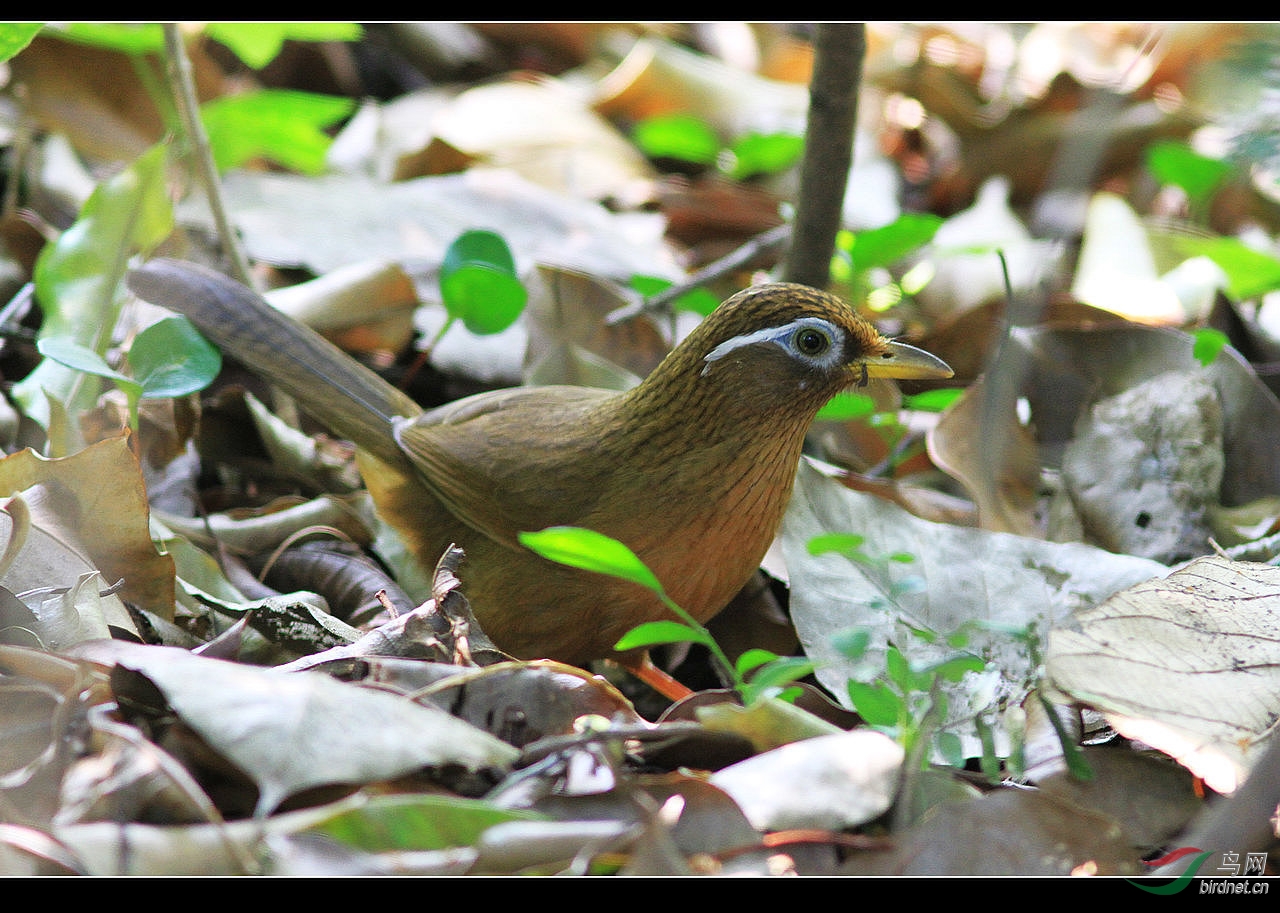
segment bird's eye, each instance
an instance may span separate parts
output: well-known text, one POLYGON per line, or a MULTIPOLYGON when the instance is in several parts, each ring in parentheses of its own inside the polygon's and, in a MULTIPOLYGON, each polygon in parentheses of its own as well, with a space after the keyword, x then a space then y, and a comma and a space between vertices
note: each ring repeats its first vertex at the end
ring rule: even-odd
POLYGON ((800 353, 809 356, 817 356, 827 351, 831 344, 829 336, 818 329, 811 327, 806 327, 798 330, 794 338, 795 345, 800 353))

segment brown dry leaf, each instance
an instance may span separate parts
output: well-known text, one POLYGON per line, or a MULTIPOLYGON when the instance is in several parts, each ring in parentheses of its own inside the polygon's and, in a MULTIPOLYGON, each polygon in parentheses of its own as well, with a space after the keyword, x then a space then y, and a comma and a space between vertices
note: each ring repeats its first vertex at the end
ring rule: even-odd
POLYGON ((851 490, 874 495, 897 505, 917 517, 934 522, 947 523, 958 526, 975 526, 977 522, 972 502, 930 487, 913 485, 895 480, 868 476, 850 471, 844 471, 832 476, 851 490))
POLYGON ((364 353, 401 352, 413 338, 413 313, 419 302, 414 283, 399 264, 381 258, 351 264, 310 281, 268 292, 265 297, 277 308, 300 322, 317 330, 345 350, 364 353))
POLYGON ((927 820, 899 836, 892 851, 857 853, 840 868, 841 875, 969 876, 1139 875, 1138 855, 1117 820, 1049 794, 1003 788, 978 799, 939 807, 927 820))
POLYGON ((311 528, 337 530, 348 540, 367 546, 373 539, 362 504, 366 497, 361 494, 348 498, 326 495, 304 501, 294 497, 281 498, 260 509, 247 508, 216 513, 203 518, 188 518, 156 513, 169 529, 204 547, 219 545, 243 554, 265 553, 297 534, 311 528))
POLYGON ((584 273, 540 264, 530 282, 530 298, 525 314, 529 335, 525 358, 524 379, 531 384, 572 384, 622 390, 635 385, 655 367, 670 349, 668 341, 648 315, 610 326, 605 319, 609 314, 635 302, 620 286, 584 273))
MULTIPOLYGON (((656 186, 658 206, 668 222, 668 233, 674 240, 698 249, 691 257, 695 263, 703 263, 724 255, 750 238, 782 224, 781 200, 777 194, 763 187, 731 181, 717 175, 704 175, 691 180, 681 177, 667 177, 656 186)), ((776 258, 765 262, 762 256, 760 263, 748 264, 743 268, 768 268, 774 266, 776 258)))
MULTIPOLYGON (((81 154, 107 161, 131 161, 160 139, 165 128, 149 87, 163 83, 163 68, 157 55, 133 60, 129 55, 39 35, 30 45, 6 64, 12 71, 11 83, 22 84, 25 111, 49 132, 65 134, 81 154), (139 76, 139 67, 151 69, 149 85, 139 76)), ((198 95, 203 102, 223 92, 223 77, 217 65, 195 44, 188 46, 198 95)))
MULTIPOLYGON (((1141 162, 1142 151, 1159 138, 1184 138, 1199 124, 1197 115, 1186 106, 1170 111, 1153 100, 1138 98, 1116 87, 1133 71, 1115 59, 1103 66, 1105 83, 1087 85, 1070 71, 1049 72, 1028 40, 1017 59, 1035 62, 1021 73, 1007 75, 1007 84, 1015 89, 992 101, 986 89, 980 55, 961 49, 966 40, 953 26, 902 27, 919 33, 893 44, 894 56, 884 55, 883 62, 892 66, 869 67, 868 81, 883 90, 904 93, 919 101, 930 114, 941 119, 959 138, 960 148, 953 157, 966 182, 975 185, 996 174, 1012 178, 1015 201, 1031 200, 1053 184, 1066 160, 1079 170, 1093 163, 1099 179, 1130 171, 1141 162), (1015 93, 1024 86, 1030 70, 1048 81, 1034 100, 1015 93), (909 51, 913 36, 920 56, 911 66, 903 66, 901 54, 909 51)), ((1095 80, 1097 61, 1087 61, 1079 70, 1095 80)), ((1138 27, 1154 33, 1162 27, 1143 24, 1138 27)), ((1039 48, 1053 47, 1053 35, 1045 35, 1049 42, 1039 48)))
MULTIPOLYGON (((575 197, 592 200, 633 196, 633 185, 649 183, 655 174, 641 153, 605 119, 589 108, 589 94, 558 79, 543 79, 536 82, 503 82, 469 88, 441 107, 432 119, 433 143, 443 144, 470 162, 510 169, 536 184, 575 197)), ((399 178, 417 176, 401 172, 399 178)))
POLYGON ((748 740, 757 752, 765 752, 794 742, 843 731, 840 727, 791 703, 775 698, 764 698, 745 706, 729 699, 691 707, 693 717, 710 732, 732 733, 748 740))
MULTIPOLYGON (((948 362, 955 372, 955 377, 936 385, 943 386, 968 386, 986 370, 992 352, 1000 342, 1008 312, 1005 301, 999 300, 972 308, 932 327, 912 342, 948 362)), ((1115 315, 1066 298, 1054 298, 1037 311, 1034 320, 1023 323, 1050 324, 1062 327, 1090 328, 1100 323, 1115 323, 1118 319, 1115 315)))
POLYGON ((483 668, 463 667, 383 656, 369 656, 363 661, 368 674, 360 680, 369 684, 405 693, 438 707, 519 747, 543 738, 573 734, 575 721, 585 715, 597 715, 619 725, 645 725, 625 697, 603 678, 573 667, 549 661, 496 663, 483 668))
POLYGON ((1053 686, 1074 699, 1104 712, 1116 730, 1171 755, 1220 793, 1232 793, 1274 738, 1280 704, 1280 567, 1210 557, 1199 559, 1165 579, 1141 583, 1070 619, 1050 632, 1046 657, 1047 677, 1053 686))
POLYGON ((1010 335, 1011 365, 1026 365, 1005 413, 988 415, 991 377, 971 386, 930 433, 929 443, 934 462, 966 485, 979 507, 981 523, 995 529, 1037 530, 1032 493, 1039 482, 1037 467, 1060 469, 1064 453, 1076 436, 1078 421, 1092 403, 1116 395, 1173 370, 1202 375, 1212 385, 1223 408, 1223 470, 1220 503, 1229 506, 1244 504, 1280 491, 1280 445, 1272 430, 1280 424, 1280 404, 1240 354, 1228 347, 1206 368, 1192 356, 1193 337, 1181 331, 1123 323, 1094 327, 1016 327, 1010 335), (1024 398, 1031 411, 1025 426, 1012 415, 1014 398, 1024 398), (1026 438, 1033 434, 1039 450, 1034 455, 1026 438))
POLYGON ((668 41, 647 37, 636 39, 620 34, 605 35, 601 45, 621 59, 617 66, 596 84, 594 106, 608 117, 637 120, 660 115, 683 113, 697 116, 728 137, 735 137, 751 131, 803 133, 809 100, 807 86, 760 77, 668 41))
POLYGON ((1092 778, 1086 781, 1077 778, 1064 769, 1037 780, 1036 786, 1045 793, 1059 797, 1079 807, 1093 809, 1119 821, 1132 844, 1145 850, 1153 850, 1165 845, 1184 829, 1194 816, 1205 807, 1204 797, 1197 795, 1192 775, 1185 769, 1161 756, 1112 746, 1083 746, 1082 756, 1092 772, 1092 778))
POLYGON ((96 443, 66 458, 46 459, 27 449, 0 460, 0 496, 21 496, 30 513, 33 528, 68 556, 77 555, 79 571, 60 564, 37 566, 24 561, 10 566, 5 583, 12 587, 11 574, 20 574, 30 585, 18 584, 16 591, 38 587, 74 585, 79 574, 97 569, 109 585, 122 580, 120 596, 163 618, 172 620, 175 594, 175 573, 173 559, 158 552, 150 534, 147 497, 139 467, 124 436, 96 443))

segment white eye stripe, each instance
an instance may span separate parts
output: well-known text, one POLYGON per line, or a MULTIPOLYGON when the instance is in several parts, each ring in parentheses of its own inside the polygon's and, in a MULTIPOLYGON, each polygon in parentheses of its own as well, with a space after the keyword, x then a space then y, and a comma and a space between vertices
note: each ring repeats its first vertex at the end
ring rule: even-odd
POLYGON ((811 362, 819 367, 828 368, 840 363, 842 352, 838 341, 841 335, 837 327, 826 319, 815 317, 803 317, 780 326, 767 328, 736 336, 718 345, 704 357, 705 365, 702 373, 706 375, 711 363, 722 359, 738 349, 764 342, 773 342, 795 357, 811 362), (798 351, 795 345, 795 336, 798 330, 809 328, 817 330, 832 343, 819 355, 811 355, 798 351))

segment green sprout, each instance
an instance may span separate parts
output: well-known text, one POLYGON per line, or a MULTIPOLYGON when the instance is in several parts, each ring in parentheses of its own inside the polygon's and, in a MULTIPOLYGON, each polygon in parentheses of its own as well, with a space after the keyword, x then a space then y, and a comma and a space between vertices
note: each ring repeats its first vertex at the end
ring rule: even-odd
POLYGON ((42 355, 72 369, 112 380, 125 395, 128 404, 130 428, 136 431, 138 427, 138 410, 141 399, 179 397, 204 389, 215 379, 221 367, 221 354, 203 338, 186 317, 175 315, 160 320, 139 332, 129 349, 127 358, 130 374, 115 371, 95 350, 68 337, 61 336, 41 338, 36 345, 42 355))
POLYGON ((749 650, 732 663, 706 628, 671 599, 656 576, 625 544, 595 531, 575 527, 559 526, 533 532, 520 532, 519 541, 538 555, 558 563, 631 581, 652 591, 675 618, 642 623, 629 631, 614 646, 615 650, 626 651, 673 643, 697 643, 707 648, 726 679, 749 705, 765 696, 783 696, 783 689, 813 671, 813 663, 798 657, 780 657, 766 650, 749 650))

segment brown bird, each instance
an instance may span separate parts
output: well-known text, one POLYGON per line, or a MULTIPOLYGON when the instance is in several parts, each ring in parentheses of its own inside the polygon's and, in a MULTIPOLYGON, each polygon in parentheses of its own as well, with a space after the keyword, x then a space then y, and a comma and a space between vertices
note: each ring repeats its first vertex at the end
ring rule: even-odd
POLYGON ((756 571, 779 526, 794 480, 805 434, 817 411, 837 392, 873 378, 945 378, 953 373, 944 362, 919 349, 886 338, 836 296, 797 284, 767 284, 736 293, 694 329, 639 386, 623 394, 569 386, 524 387, 479 394, 424 413, 412 400, 313 332, 278 312, 257 294, 211 269, 158 259, 130 273, 129 286, 139 297, 185 314, 216 344, 295 398, 308 413, 358 446, 361 471, 382 518, 398 532, 417 561, 429 571, 452 542, 463 547, 462 588, 486 634, 504 651, 521 658, 551 658, 578 665, 612 655, 617 639, 640 622, 671 616, 651 592, 632 583, 555 564, 525 549, 516 535, 561 524, 588 528, 622 541, 649 566, 675 602, 703 622, 721 610, 756 571))

